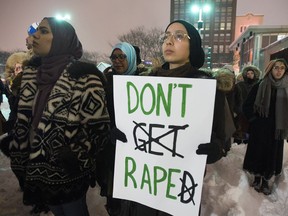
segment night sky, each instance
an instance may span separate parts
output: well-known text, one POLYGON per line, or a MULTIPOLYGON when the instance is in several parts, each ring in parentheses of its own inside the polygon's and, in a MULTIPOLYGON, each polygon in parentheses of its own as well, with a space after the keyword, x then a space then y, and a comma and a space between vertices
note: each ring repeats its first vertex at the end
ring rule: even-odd
MULTIPOLYGON (((11 51, 18 49, 26 50, 25 39, 27 35, 26 31, 29 25, 35 21, 39 21, 46 16, 54 16, 58 13, 64 14, 69 12, 72 18, 70 22, 75 28, 79 38, 83 45, 85 51, 95 51, 99 53, 110 53, 111 48, 110 44, 114 45, 117 41, 117 36, 127 33, 132 29, 143 25, 146 29, 150 29, 154 27, 160 28, 164 30, 170 20, 170 0, 147 0, 143 1, 135 0, 62 0, 51 0, 47 1, 41 0, 0 0, 0 27, 1 31, 0 50, 11 51)), ((277 24, 288 25, 288 15, 287 11, 288 5, 288 0, 238 0, 237 11, 237 15, 244 15, 249 12, 259 15, 264 15, 264 24, 277 24)))

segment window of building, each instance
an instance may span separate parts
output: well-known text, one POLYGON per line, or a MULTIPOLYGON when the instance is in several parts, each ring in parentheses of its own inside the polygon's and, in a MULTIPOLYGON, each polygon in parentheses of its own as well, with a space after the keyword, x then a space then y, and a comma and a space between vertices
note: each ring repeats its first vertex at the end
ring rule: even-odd
POLYGON ((231 34, 230 33, 226 33, 226 41, 229 40, 230 42, 231 38, 231 34))
POLYGON ((226 24, 226 30, 231 30, 231 24, 232 23, 228 22, 226 24))
POLYGON ((219 34, 217 33, 215 33, 213 38, 213 42, 216 43, 218 43, 219 39, 219 34))
POLYGON ((210 23, 209 22, 205 22, 204 25, 204 29, 206 30, 210 30, 210 23))
POLYGON ((219 53, 223 53, 224 51, 224 46, 223 45, 219 45, 219 53))
POLYGON ((246 30, 246 26, 242 26, 241 25, 240 30, 241 33, 245 31, 246 30))
POLYGON ((232 22, 232 15, 231 14, 226 16, 226 21, 228 22, 232 22))
POLYGON ((262 48, 264 48, 274 42, 277 41, 278 37, 278 35, 263 35, 262 40, 262 48))
POLYGON ((217 45, 213 45, 213 53, 218 53, 218 46, 217 45))
POLYGON ((224 35, 225 34, 221 33, 219 38, 219 42, 223 42, 222 43, 226 40, 224 40, 224 35))
POLYGON ((229 46, 227 44, 225 47, 225 53, 229 54, 230 53, 229 46))

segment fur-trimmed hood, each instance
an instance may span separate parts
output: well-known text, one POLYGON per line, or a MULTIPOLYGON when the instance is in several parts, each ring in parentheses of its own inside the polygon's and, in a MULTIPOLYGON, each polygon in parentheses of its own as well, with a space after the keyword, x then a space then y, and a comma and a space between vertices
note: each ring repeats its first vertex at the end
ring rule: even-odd
POLYGON ((259 68, 253 65, 249 65, 249 66, 244 67, 242 71, 242 74, 244 81, 247 81, 247 71, 251 70, 254 71, 254 80, 259 80, 262 74, 262 73, 259 68))
POLYGON ((106 82, 106 80, 103 73, 99 70, 95 64, 85 62, 81 61, 74 61, 67 69, 68 73, 73 77, 77 79, 88 74, 96 74, 100 79, 103 84, 103 86, 106 82))
POLYGON ((31 58, 31 55, 27 52, 16 52, 12 54, 11 54, 8 58, 6 62, 4 75, 6 79, 8 79, 14 76, 14 71, 16 63, 22 64, 22 65, 31 58))
POLYGON ((235 82, 235 76, 229 69, 223 68, 221 68, 219 69, 213 73, 213 78, 214 76, 217 81, 217 89, 224 92, 228 92, 232 90, 234 88, 235 82))

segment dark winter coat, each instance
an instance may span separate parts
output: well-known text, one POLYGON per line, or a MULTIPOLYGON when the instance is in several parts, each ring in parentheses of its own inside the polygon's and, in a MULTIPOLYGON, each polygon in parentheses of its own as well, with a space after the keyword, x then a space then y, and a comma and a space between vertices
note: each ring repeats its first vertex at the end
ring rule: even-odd
POLYGON ((256 113, 255 113, 253 108, 260 82, 253 86, 243 106, 243 111, 246 117, 250 123, 250 128, 249 133, 250 135, 243 166, 244 169, 253 174, 262 176, 268 181, 273 175, 277 175, 281 173, 283 160, 283 148, 284 140, 275 140, 275 115, 276 93, 276 89, 272 88, 269 115, 268 117, 261 117, 256 113))
MULTIPOLYGON (((219 146, 219 152, 215 152, 215 154, 219 155, 219 160, 223 155, 224 151, 225 139, 225 113, 224 109, 225 105, 225 93, 217 89, 216 94, 214 112, 212 131, 211 142, 212 143, 219 146)), ((170 214, 160 211, 138 203, 130 201, 123 201, 121 215, 122 216, 170 216, 170 214)), ((168 74, 167 72, 167 77, 180 77, 189 78, 210 79, 214 79, 210 75, 191 66, 185 65, 171 71, 170 69, 168 74), (188 68, 189 71, 187 71, 181 74, 179 74, 177 70, 182 70, 182 73, 184 68, 188 68)), ((149 75, 154 76, 160 76, 156 70, 149 75)))
POLYGON ((104 80, 101 72, 99 72, 95 65, 79 62, 75 62, 67 66, 54 86, 51 92, 45 107, 38 126, 35 130, 31 130, 32 112, 35 96, 37 90, 36 79, 37 67, 27 67, 23 74, 21 85, 20 96, 16 125, 9 143, 10 148, 11 166, 13 171, 24 186, 24 204, 31 204, 44 203, 52 205, 57 205, 79 199, 87 192, 89 185, 95 174, 97 153, 107 142, 110 122, 108 112, 106 106, 106 100, 103 85, 104 80))
POLYGON ((239 110, 236 117, 235 118, 235 123, 237 130, 234 135, 234 138, 240 140, 247 140, 248 138, 248 131, 249 123, 243 113, 243 104, 245 101, 249 93, 254 85, 258 82, 261 75, 261 71, 256 67, 252 65, 248 65, 250 66, 247 66, 243 69, 242 74, 244 80, 236 84, 236 86, 239 90, 241 93, 241 97, 237 97, 239 108, 239 110), (247 78, 247 71, 248 71, 250 70, 254 71, 254 76, 253 80, 247 78))
MULTIPOLYGON (((109 142, 101 152, 101 154, 97 159, 97 181, 98 183, 101 187, 101 195, 104 196, 112 197, 113 183, 114 168, 115 156, 116 147, 115 143, 109 142)), ((104 71, 105 78, 106 80, 104 88, 105 90, 107 102, 107 108, 109 113, 110 119, 110 127, 112 128, 116 128, 115 119, 114 105, 113 80, 114 75, 120 75, 111 67, 107 67, 104 71)), ((134 74, 134 75, 138 75, 138 69, 134 74)))
MULTIPOLYGON (((243 104, 247 97, 250 91, 254 85, 255 84, 258 82, 261 75, 261 71, 256 67, 252 65, 244 67, 242 73, 243 79, 244 80, 240 82, 235 85, 240 89, 242 98, 240 99, 244 102, 241 105, 243 104), (254 71, 254 78, 253 80, 249 80, 247 77, 247 71, 248 71, 250 70, 254 71)), ((242 111, 242 106, 241 108, 241 113, 242 111)))

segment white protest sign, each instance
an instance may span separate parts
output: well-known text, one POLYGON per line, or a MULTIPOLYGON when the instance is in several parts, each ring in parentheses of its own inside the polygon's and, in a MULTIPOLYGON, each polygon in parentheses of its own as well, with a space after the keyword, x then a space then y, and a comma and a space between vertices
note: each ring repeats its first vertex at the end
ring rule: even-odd
POLYGON ((135 76, 121 76, 114 76, 114 100, 116 124, 119 129, 127 135, 127 144, 117 140, 114 180, 114 197, 135 201, 176 216, 198 215, 199 211, 204 173, 206 162, 206 156, 196 154, 197 147, 201 143, 210 142, 215 97, 216 81, 211 79, 200 79, 135 76))

